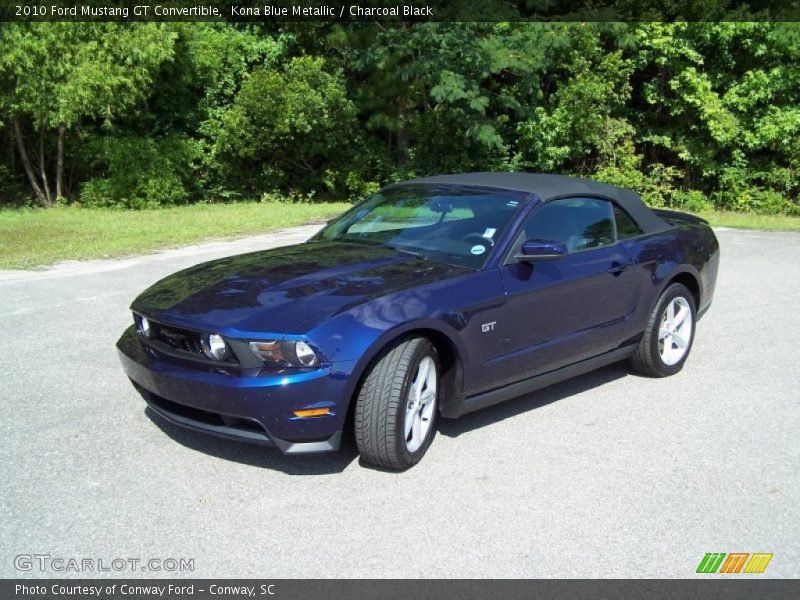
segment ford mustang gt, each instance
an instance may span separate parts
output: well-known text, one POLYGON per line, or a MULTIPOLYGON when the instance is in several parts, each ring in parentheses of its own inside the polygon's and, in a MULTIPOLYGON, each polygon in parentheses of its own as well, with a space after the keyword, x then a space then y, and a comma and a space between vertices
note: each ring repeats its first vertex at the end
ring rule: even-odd
POLYGON ((697 323, 712 302, 719 261, 719 246, 713 232, 703 220, 671 211, 652 210, 632 191, 577 178, 524 173, 471 173, 422 178, 391 185, 351 208, 305 243, 206 262, 169 276, 143 292, 132 304, 133 322, 116 344, 126 374, 154 412, 175 424, 219 436, 273 446, 288 454, 337 450, 345 427, 351 427, 364 462, 389 469, 405 469, 420 461, 434 438, 438 418, 454 418, 620 360, 627 360, 635 372, 657 378, 680 372, 691 350, 697 323))

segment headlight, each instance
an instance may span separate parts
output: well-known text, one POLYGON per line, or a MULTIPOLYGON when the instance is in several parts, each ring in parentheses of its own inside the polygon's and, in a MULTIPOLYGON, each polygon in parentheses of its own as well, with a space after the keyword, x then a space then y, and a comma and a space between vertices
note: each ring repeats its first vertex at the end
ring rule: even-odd
POLYGON ((146 338, 150 338, 152 332, 150 323, 147 318, 139 315, 136 319, 137 328, 140 334, 146 338))
POLYGON ((254 354, 262 360, 265 364, 280 367, 313 368, 319 366, 321 362, 318 356, 308 343, 301 341, 260 341, 258 342, 250 342, 250 347, 254 354))
POLYGON ((228 355, 228 347, 222 336, 215 334, 211 334, 202 337, 201 344, 203 351, 207 357, 216 360, 222 360, 228 355))

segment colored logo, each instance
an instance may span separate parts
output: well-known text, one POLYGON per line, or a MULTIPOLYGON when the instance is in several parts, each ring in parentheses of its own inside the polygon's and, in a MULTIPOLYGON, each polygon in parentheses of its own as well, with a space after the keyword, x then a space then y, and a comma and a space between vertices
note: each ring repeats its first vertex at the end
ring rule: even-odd
POLYGON ((707 553, 702 560, 695 572, 705 574, 712 573, 737 574, 741 573, 754 574, 759 574, 764 572, 773 556, 773 553, 707 553))

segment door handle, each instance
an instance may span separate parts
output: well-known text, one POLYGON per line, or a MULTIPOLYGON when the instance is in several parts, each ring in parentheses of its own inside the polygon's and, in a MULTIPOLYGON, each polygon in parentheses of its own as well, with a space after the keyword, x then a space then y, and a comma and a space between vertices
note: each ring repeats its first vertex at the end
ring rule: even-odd
POLYGON ((615 276, 616 276, 628 270, 632 267, 632 263, 621 263, 614 261, 607 271, 615 276))

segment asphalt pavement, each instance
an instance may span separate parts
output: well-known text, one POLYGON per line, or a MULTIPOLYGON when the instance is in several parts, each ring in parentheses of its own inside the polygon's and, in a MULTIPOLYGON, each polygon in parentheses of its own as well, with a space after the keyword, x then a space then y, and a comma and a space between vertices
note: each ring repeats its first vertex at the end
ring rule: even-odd
POLYGON ((693 351, 683 372, 668 379, 646 379, 616 365, 442 425, 430 450, 419 466, 400 474, 365 468, 350 445, 338 454, 286 458, 276 450, 220 440, 175 428, 149 413, 119 367, 114 342, 131 321, 128 305, 144 287, 181 268, 216 257, 302 241, 317 228, 310 226, 252 238, 210 244, 128 259, 68 263, 37 272, 0 272, 0 577, 122 576, 261 577, 669 577, 692 577, 705 552, 773 552, 764 577, 800 577, 800 234, 718 230, 723 253, 715 302, 699 324, 693 351), (130 558, 193 560, 193 571, 96 570, 130 558), (93 559, 95 571, 77 571, 54 559, 93 559), (51 559, 24 559, 34 553, 51 559))

